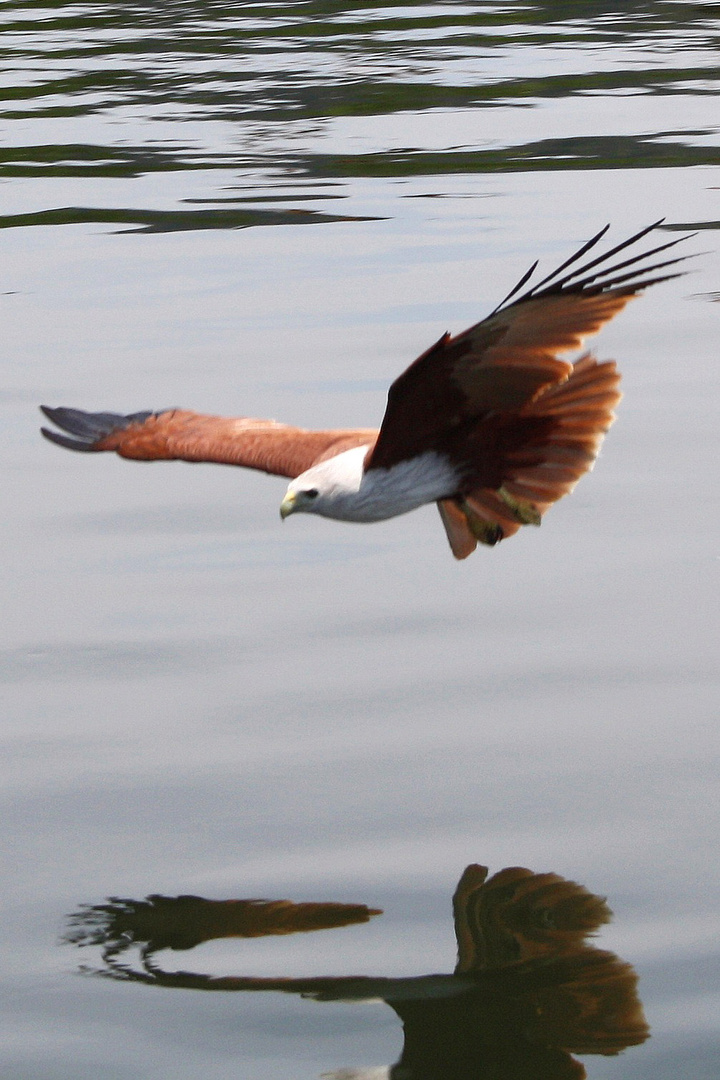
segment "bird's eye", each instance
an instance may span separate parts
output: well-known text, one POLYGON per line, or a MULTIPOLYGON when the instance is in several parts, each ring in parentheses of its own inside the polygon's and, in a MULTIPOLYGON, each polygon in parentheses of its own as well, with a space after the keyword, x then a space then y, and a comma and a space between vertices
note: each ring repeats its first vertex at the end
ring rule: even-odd
POLYGON ((318 497, 319 493, 318 489, 312 488, 304 491, 303 493, 307 499, 313 500, 318 497))

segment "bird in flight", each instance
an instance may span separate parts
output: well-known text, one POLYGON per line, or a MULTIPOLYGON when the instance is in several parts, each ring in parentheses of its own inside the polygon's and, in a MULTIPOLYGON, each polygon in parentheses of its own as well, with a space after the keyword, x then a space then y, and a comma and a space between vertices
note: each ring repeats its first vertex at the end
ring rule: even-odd
POLYGON ((391 384, 381 428, 306 430, 270 420, 220 417, 179 409, 121 414, 41 406, 49 420, 68 435, 42 427, 43 436, 63 447, 84 452, 112 451, 134 460, 178 460, 236 465, 292 478, 279 510, 283 518, 300 511, 346 521, 372 522, 391 518, 436 501, 454 557, 464 559, 481 543, 491 546, 529 524, 538 525, 550 505, 569 492, 594 463, 620 397, 617 364, 585 354, 573 362, 562 355, 580 350, 585 336, 595 333, 646 287, 678 276, 678 256, 651 261, 687 237, 665 242, 639 254, 626 252, 662 223, 657 222, 601 254, 585 259, 607 232, 607 226, 546 277, 522 292, 536 269, 537 261, 490 316, 455 337, 446 333, 391 384))

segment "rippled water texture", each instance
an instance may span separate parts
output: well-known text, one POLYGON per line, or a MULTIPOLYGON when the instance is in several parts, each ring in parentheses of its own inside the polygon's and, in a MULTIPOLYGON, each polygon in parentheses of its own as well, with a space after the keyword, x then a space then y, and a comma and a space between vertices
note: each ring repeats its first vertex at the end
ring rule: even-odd
MULTIPOLYGON (((2 1074, 12 1080, 205 1080, 383 1076, 427 1022, 406 995, 419 985, 443 1014, 457 951, 450 898, 463 869, 477 863, 554 873, 607 898, 615 919, 581 955, 592 965, 606 949, 633 1017, 618 1058, 580 1044, 590 1080, 717 1080, 720 1059, 718 630, 718 298, 720 12, 717 3, 332 4, 331 3, 0 4, 0 179, 3 610, 0 669, 4 697, 0 801, 5 849, 2 1074), (373 527, 277 516, 284 481, 213 465, 146 464, 65 452, 39 439, 38 403, 127 412, 177 405, 210 413, 272 417, 310 427, 377 425, 390 381, 445 330, 459 331, 489 312, 536 257, 548 272, 609 220, 615 242, 664 216, 658 243, 691 230, 692 273, 652 289, 604 330, 596 351, 621 363, 625 398, 595 471, 536 528, 455 564, 432 507, 373 527), (319 934, 200 932, 208 903, 260 898, 355 912, 319 934), (304 999, 260 983, 288 978, 296 990, 322 975, 328 987, 369 975, 381 1001, 304 999), (189 937, 148 935, 144 919, 167 902, 189 937), (77 973, 109 961, 105 919, 119 933, 105 978, 77 973), (652 1036, 647 1043, 634 995, 634 971, 652 1036), (264 993, 224 993, 240 977, 264 993), (79 911, 96 929, 78 934, 79 911)), ((443 1080, 499 1075, 475 1071, 444 1070, 443 1080)))

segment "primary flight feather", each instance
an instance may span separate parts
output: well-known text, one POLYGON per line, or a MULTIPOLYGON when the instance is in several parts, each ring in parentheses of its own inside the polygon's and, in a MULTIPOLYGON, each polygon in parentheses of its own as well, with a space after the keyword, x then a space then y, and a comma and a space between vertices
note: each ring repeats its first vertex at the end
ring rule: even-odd
POLYGON ((280 508, 282 518, 300 511, 348 521, 371 522, 390 518, 436 501, 454 556, 465 559, 480 542, 491 546, 527 524, 538 524, 551 504, 571 491, 582 475, 592 467, 621 395, 615 362, 600 362, 587 353, 574 363, 561 355, 579 350, 585 337, 596 332, 645 288, 678 275, 679 257, 650 261, 680 241, 673 240, 615 262, 615 258, 661 224, 657 222, 588 262, 583 258, 608 231, 604 228, 552 273, 518 296, 536 268, 536 263, 491 315, 455 338, 446 333, 392 384, 381 428, 310 431, 269 420, 210 416, 179 409, 121 415, 41 406, 46 416, 68 436, 43 427, 43 435, 59 445, 78 451, 112 451, 135 460, 178 460, 238 465, 292 478, 280 508))

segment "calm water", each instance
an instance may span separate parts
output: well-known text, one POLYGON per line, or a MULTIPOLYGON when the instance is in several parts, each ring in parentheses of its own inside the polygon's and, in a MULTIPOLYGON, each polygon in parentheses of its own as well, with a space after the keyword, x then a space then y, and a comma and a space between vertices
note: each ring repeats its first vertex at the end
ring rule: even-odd
POLYGON ((2 325, 3 745, 4 926, 2 1071, 11 1080, 308 1079, 390 1066, 403 1052, 402 1022, 386 1004, 266 994, 209 993, 78 975, 79 965, 102 968, 102 946, 65 944, 69 914, 113 896, 140 901, 150 894, 364 904, 385 914, 319 934, 215 939, 153 958, 163 971, 294 979, 366 975, 392 981, 454 970, 451 894, 467 863, 555 872, 607 898, 616 918, 594 943, 633 963, 652 1038, 617 1057, 582 1057, 596 1080, 715 1080, 720 1070, 718 570, 718 301, 720 4, 611 2, 391 5, 327 3, 0 4, 2 325), (699 230, 694 273, 653 290, 606 329, 596 349, 621 361, 626 395, 596 471, 536 529, 455 564, 433 508, 367 528, 301 517, 279 524, 284 481, 211 466, 153 465, 67 454, 39 440, 37 403, 128 411, 178 405, 209 412, 270 416, 311 427, 377 424, 390 380, 445 329, 460 330, 490 310, 537 255, 548 269, 609 220, 617 239, 664 215, 669 228, 699 230))

